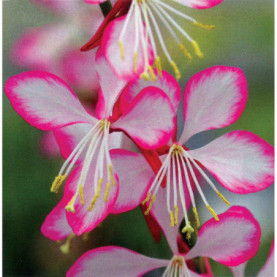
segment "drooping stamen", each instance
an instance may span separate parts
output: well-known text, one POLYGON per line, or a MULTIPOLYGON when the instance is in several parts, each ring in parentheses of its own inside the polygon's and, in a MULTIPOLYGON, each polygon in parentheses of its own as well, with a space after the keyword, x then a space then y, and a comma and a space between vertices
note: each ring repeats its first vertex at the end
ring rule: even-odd
POLYGON ((204 56, 199 47, 196 41, 194 40, 192 41, 191 42, 191 43, 195 51, 195 53, 199 58, 203 58, 204 56))
POLYGON ((144 214, 147 215, 148 215, 152 207, 155 200, 156 200, 156 196, 154 195, 153 195, 150 202, 148 207, 144 214))
POLYGON ((211 30, 215 29, 215 25, 209 25, 200 23, 196 21, 192 23, 194 24, 194 25, 198 27, 205 28, 203 29, 211 30))
POLYGON ((57 175, 59 176, 55 177, 55 179, 50 190, 52 192, 58 193, 58 191, 63 182, 66 177, 66 175, 57 175))
POLYGON ((105 194, 104 199, 105 202, 109 201, 108 200, 108 195, 111 183, 109 182, 108 181, 105 194))
POLYGON ((88 209, 88 211, 92 211, 93 208, 97 199, 98 198, 99 198, 101 187, 102 181, 103 183, 103 178, 100 178, 98 184, 97 191, 94 196, 88 209))
POLYGON ((69 254, 70 250, 71 243, 73 239, 75 236, 75 234, 73 233, 71 234, 67 237, 66 242, 62 245, 60 247, 61 252, 64 254, 69 254))

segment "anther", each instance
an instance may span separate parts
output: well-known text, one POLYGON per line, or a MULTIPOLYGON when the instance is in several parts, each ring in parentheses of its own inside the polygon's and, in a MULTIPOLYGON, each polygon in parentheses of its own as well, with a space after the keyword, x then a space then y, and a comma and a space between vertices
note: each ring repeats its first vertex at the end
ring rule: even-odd
POLYGON ((176 64, 172 59, 170 63, 174 71, 176 79, 178 80, 182 77, 181 76, 180 72, 176 64))
POLYGON ((76 197, 76 193, 69 202, 65 208, 65 209, 69 212, 75 213, 74 205, 76 197))
POLYGON ((174 225, 177 225, 178 223, 178 209, 177 205, 174 206, 175 212, 175 216, 174 225))
POLYGON ((179 46, 180 50, 184 53, 188 60, 191 61, 192 59, 192 57, 188 50, 187 50, 183 44, 179 44, 179 46))
POLYGON ((155 61, 154 63, 156 68, 157 68, 159 76, 162 77, 162 70, 161 61, 159 56, 156 56, 155 61))
POLYGON ((191 42, 194 49, 195 53, 199 58, 203 58, 203 56, 204 56, 199 47, 196 41, 194 40, 191 42))
POLYGON ((75 234, 71 233, 73 234, 71 234, 67 237, 66 242, 62 245, 60 247, 61 252, 64 254, 69 254, 70 250, 70 248, 72 240, 75 236, 75 234))
POLYGON ((157 78, 154 73, 153 68, 149 65, 148 64, 148 69, 152 80, 155 81, 157 80, 157 78))
POLYGON ((58 191, 63 182, 66 177, 66 175, 60 175, 56 177, 52 184, 50 191, 53 192, 58 193, 58 191))
POLYGON ((97 191, 93 198, 92 199, 91 203, 88 209, 88 211, 91 211, 93 208, 96 202, 97 198, 99 198, 100 193, 101 185, 103 181, 103 178, 100 178, 98 184, 97 191))
POLYGON ((109 181, 107 184, 106 193, 105 191, 104 201, 107 202, 108 200, 108 196, 111 183, 109 181))
POLYGON ((142 202, 143 205, 150 200, 151 196, 151 195, 150 191, 147 195, 147 196, 142 202))
POLYGON ((189 241, 191 239, 191 235, 194 231, 194 230, 189 221, 188 221, 186 225, 182 230, 182 233, 186 233, 186 237, 189 241))
POLYGON ((134 55, 134 73, 137 73, 137 52, 135 52, 134 55))
POLYGON ((154 202, 155 202, 156 198, 156 197, 157 196, 153 195, 148 207, 148 208, 145 212, 145 213, 143 214, 148 215, 152 207, 154 202))
POLYGON ((213 216, 216 221, 219 221, 218 215, 216 213, 209 205, 206 205, 207 208, 213 216))
POLYGON ((147 72, 143 72, 140 76, 142 78, 147 81, 150 80, 150 77, 148 73, 147 72))
POLYGON ((85 204, 83 191, 83 187, 81 184, 79 188, 80 201, 83 206, 85 204))
POLYGON ((208 25, 197 22, 193 22, 193 23, 195 26, 203 28, 209 30, 215 29, 216 26, 214 25, 208 25))
POLYGON ((200 226, 200 222, 198 213, 196 207, 193 207, 193 211, 196 223, 197 228, 201 227, 200 226))
POLYGON ((224 203, 228 206, 230 205, 230 202, 218 191, 216 191, 217 194, 224 203))
POLYGON ((174 216, 172 211, 170 211, 170 219, 171 221, 170 226, 173 227, 174 227, 175 223, 174 225, 174 216))
MULTIPOLYGON (((110 164, 109 163, 108 168, 109 174, 111 181, 114 186, 118 185, 117 184, 114 178, 114 176, 112 170, 112 165, 110 164)), ((103 179, 102 180, 103 182, 103 179)))
POLYGON ((121 58, 124 59, 124 47, 122 41, 118 41, 118 42, 120 49, 121 58))

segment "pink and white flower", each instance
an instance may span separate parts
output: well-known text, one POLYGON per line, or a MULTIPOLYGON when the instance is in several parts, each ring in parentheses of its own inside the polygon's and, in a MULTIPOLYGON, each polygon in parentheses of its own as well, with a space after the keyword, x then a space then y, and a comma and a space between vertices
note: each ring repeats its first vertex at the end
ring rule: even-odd
POLYGON ((176 217, 179 210, 183 211, 186 223, 184 230, 193 232, 186 210, 188 199, 190 199, 195 217, 197 226, 200 226, 193 190, 194 184, 207 208, 216 220, 220 220, 208 202, 200 185, 197 174, 201 176, 221 199, 228 205, 230 204, 216 187, 214 183, 206 173, 205 169, 209 171, 218 181, 221 185, 232 192, 243 194, 256 192, 265 189, 273 183, 274 175, 274 150, 272 146, 256 135, 247 131, 232 131, 197 149, 190 150, 185 146, 187 141, 199 132, 225 127, 235 122, 240 116, 246 104, 247 98, 247 84, 243 73, 239 68, 220 66, 214 66, 194 75, 189 81, 185 89, 183 110, 184 114, 184 128, 181 136, 178 140, 173 137, 167 148, 163 147, 163 152, 160 151, 162 164, 149 190, 148 195, 142 204, 148 203, 148 211, 155 206, 157 192, 161 190, 162 182, 166 182, 167 198, 164 204, 170 217, 172 226, 179 223, 176 217))
MULTIPOLYGON (((161 21, 170 36, 189 60, 193 57, 182 43, 182 39, 178 37, 175 30, 179 32, 181 36, 191 44, 195 52, 198 57, 204 57, 196 41, 180 26, 175 17, 179 17, 193 24, 198 27, 202 27, 206 29, 214 29, 213 25, 206 25, 199 23, 193 18, 187 15, 161 0, 152 0, 148 1, 142 0, 133 0, 127 1, 119 0, 111 12, 113 14, 122 13, 122 10, 128 10, 126 15, 118 17, 112 21, 106 29, 102 39, 102 45, 104 50, 104 54, 115 72, 121 78, 125 80, 135 79, 140 76, 146 79, 156 79, 152 66, 153 62, 161 76, 161 60, 157 48, 159 43, 167 60, 174 70, 177 80, 181 77, 178 67, 168 50, 160 27, 157 21, 161 21), (158 41, 154 38, 157 37, 158 41)), ((200 9, 210 8, 221 3, 224 0, 215 0, 211 1, 205 0, 176 0, 174 1, 191 8, 200 9)), ((82 49, 87 50, 91 49, 95 43, 96 38, 93 37, 82 49)), ((104 0, 84 0, 87 2, 97 4, 104 0)))
POLYGON ((67 216, 71 226, 76 228, 76 234, 84 233, 88 229, 93 228, 106 217, 110 210, 114 205, 118 195, 118 180, 109 151, 109 145, 111 138, 111 132, 122 131, 134 140, 141 148, 155 148, 167 143, 173 131, 175 113, 169 97, 161 89, 153 87, 145 87, 122 112, 114 111, 114 106, 126 83, 116 78, 103 57, 100 49, 96 59, 97 71, 101 88, 100 98, 95 117, 88 113, 80 103, 71 89, 57 76, 43 72, 27 72, 11 77, 5 85, 5 91, 14 109, 30 124, 41 130, 54 130, 63 155, 66 160, 52 186, 51 191, 57 192, 65 178, 69 176, 68 184, 65 188, 65 195, 67 203, 66 210, 70 212, 67 216), (76 164, 78 167, 70 174, 76 164), (95 212, 88 214, 87 210, 95 212), (97 201, 98 198, 104 201, 97 201))
MULTIPOLYGON (((258 250, 261 232, 258 223, 249 210, 243 207, 237 206, 231 208, 226 212, 219 215, 221 222, 211 219, 202 225, 196 243, 193 248, 185 253, 181 250, 180 243, 180 237, 178 233, 178 226, 169 229, 165 219, 158 220, 170 246, 173 255, 170 260, 165 260, 147 257, 133 251, 124 248, 113 246, 102 247, 87 252, 77 260, 67 273, 68 277, 94 276, 101 277, 113 275, 114 276, 140 276, 152 270, 165 267, 166 268, 163 274, 164 277, 180 277, 186 276, 190 277, 203 276, 188 268, 188 261, 196 257, 207 257, 227 266, 238 265, 246 261, 255 255, 258 250)), ((156 217, 165 217, 165 210, 163 205, 160 205, 161 213, 156 217)), ((159 196, 164 192, 159 192, 159 196)))

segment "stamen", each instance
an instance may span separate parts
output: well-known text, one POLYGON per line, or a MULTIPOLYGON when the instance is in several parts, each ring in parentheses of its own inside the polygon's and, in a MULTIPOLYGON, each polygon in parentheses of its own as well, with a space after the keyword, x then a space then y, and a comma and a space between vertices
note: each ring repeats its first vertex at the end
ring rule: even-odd
POLYGON ((114 178, 112 170, 112 166, 110 163, 108 166, 109 176, 111 181, 114 186, 118 185, 117 184, 114 178))
POLYGON ((108 181, 105 194, 104 199, 105 202, 109 201, 108 200, 108 195, 111 183, 109 182, 108 181))
POLYGON ((171 221, 170 226, 173 227, 175 226, 174 220, 174 216, 172 211, 170 211, 170 219, 171 221))
POLYGON ((191 239, 191 235, 194 231, 194 230, 189 221, 188 221, 186 225, 182 230, 182 233, 187 233, 186 236, 189 241, 191 239))
POLYGON ((147 72, 143 72, 140 76, 142 78, 147 81, 150 80, 150 77, 148 73, 147 72))
POLYGON ((174 71, 176 79, 178 80, 182 77, 181 76, 180 72, 176 64, 172 59, 170 63, 174 71))
POLYGON ((121 59, 123 60, 125 56, 124 53, 124 47, 122 41, 118 41, 119 47, 120 47, 120 51, 121 59))
POLYGON ((222 201, 226 203, 227 206, 230 206, 230 202, 217 190, 216 192, 222 201))
POLYGON ((148 208, 145 212, 145 213, 143 214, 148 215, 152 207, 154 202, 155 202, 156 198, 156 197, 157 196, 153 195, 148 207, 148 208))
POLYGON ((218 215, 216 213, 209 205, 206 205, 207 208, 213 216, 216 221, 219 221, 218 215))
POLYGON ((156 56, 155 61, 154 63, 158 71, 159 76, 162 77, 162 70, 161 61, 159 56, 156 56))
POLYGON ((64 254, 69 254, 70 250, 71 243, 73 239, 75 236, 75 234, 71 233, 73 234, 71 234, 67 237, 66 242, 62 245, 60 247, 61 252, 64 254))
POLYGON ((148 64, 148 69, 152 80, 154 81, 158 80, 157 79, 154 73, 153 68, 149 65, 148 64))
POLYGON ((180 50, 184 53, 188 60, 191 61, 192 59, 192 57, 188 50, 187 50, 183 44, 179 44, 179 46, 180 50))
POLYGON ((137 52, 134 52, 134 73, 137 73, 137 52))
POLYGON ((83 192, 83 186, 81 185, 80 184, 79 189, 80 201, 83 206, 85 204, 83 192))
POLYGON ((193 207, 193 211, 196 222, 196 225, 199 229, 200 225, 200 222, 198 213, 196 207, 193 207))
POLYGON ((98 186, 96 194, 94 196, 88 209, 88 211, 91 211, 93 208, 97 199, 98 198, 99 198, 100 193, 101 185, 103 181, 103 178, 100 178, 98 184, 98 186))
POLYGON ((195 25, 195 26, 203 28, 209 30, 215 29, 216 26, 214 25, 209 25, 200 23, 196 21, 192 23, 195 25))
POLYGON ((193 47, 196 55, 200 58, 203 58, 204 56, 199 47, 196 41, 194 40, 192 41, 191 42, 193 47))
POLYGON ((53 192, 58 193, 58 191, 63 182, 66 177, 66 175, 58 175, 55 179, 51 187, 50 191, 53 192))
POLYGON ((175 205, 174 207, 175 211, 175 217, 174 224, 177 225, 178 223, 178 206, 175 205))
POLYGON ((150 191, 147 195, 147 196, 142 202, 143 205, 150 200, 151 196, 151 192, 150 191))
POLYGON ((68 212, 70 212, 75 213, 74 204, 75 204, 76 194, 75 194, 69 202, 65 208, 68 212))

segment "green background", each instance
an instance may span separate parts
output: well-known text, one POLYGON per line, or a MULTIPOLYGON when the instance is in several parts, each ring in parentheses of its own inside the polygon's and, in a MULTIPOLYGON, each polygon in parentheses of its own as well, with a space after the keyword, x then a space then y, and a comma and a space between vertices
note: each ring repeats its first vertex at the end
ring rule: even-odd
MULTIPOLYGON (((41 154, 39 147, 41 132, 29 125, 14 112, 5 95, 3 101, 3 270, 4 276, 62 276, 78 257, 87 250, 104 245, 120 245, 153 257, 170 258, 171 254, 164 238, 160 244, 156 245, 149 232, 139 209, 116 216, 110 216, 90 234, 88 242, 79 238, 73 241, 71 255, 61 254, 57 243, 49 240, 40 234, 40 227, 45 217, 58 201, 59 196, 50 193, 50 186, 62 163, 60 159, 51 159, 41 154)), ((166 42, 178 63, 182 76, 180 83, 182 90, 192 75, 210 66, 219 65, 237 66, 243 69, 248 80, 249 96, 246 108, 240 119, 230 127, 200 135, 197 139, 200 145, 230 130, 239 129, 252 131, 273 145, 274 121, 274 92, 273 35, 274 5, 273 1, 247 0, 226 0, 221 5, 209 10, 193 10, 186 8, 178 8, 196 18, 200 22, 216 25, 216 29, 211 32, 181 23, 185 28, 198 42, 205 55, 204 59, 194 58, 190 65, 185 59, 171 40, 166 42)), ((3 82, 9 77, 24 70, 12 65, 9 59, 9 53, 14 41, 26 28, 45 24, 57 19, 52 15, 35 7, 27 0, 12 0, 3 2, 3 82)), ((246 272, 246 276, 255 276, 265 262, 274 233, 274 199, 273 186, 265 191, 249 195, 235 195, 221 189, 233 204, 247 205, 260 223, 262 230, 262 240, 259 252, 249 263, 246 272)), ((215 276, 232 276, 228 269, 212 261, 215 276)), ((223 212, 226 208, 215 198, 215 207, 218 212, 223 212)), ((201 209, 202 221, 209 218, 207 211, 201 209)))

